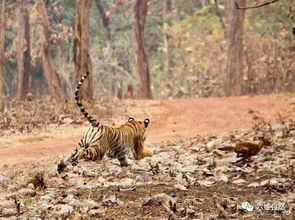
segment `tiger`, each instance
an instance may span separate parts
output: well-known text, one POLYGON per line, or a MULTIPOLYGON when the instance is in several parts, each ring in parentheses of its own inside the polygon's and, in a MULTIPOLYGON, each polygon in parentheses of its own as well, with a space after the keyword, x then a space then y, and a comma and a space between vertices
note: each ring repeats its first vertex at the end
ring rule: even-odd
POLYGON ((131 150, 135 159, 139 160, 145 157, 149 157, 153 155, 153 152, 149 149, 144 147, 144 143, 146 138, 145 135, 146 130, 150 122, 151 121, 147 118, 142 121, 138 121, 131 117, 129 118, 127 122, 118 127, 111 127, 103 125, 86 111, 80 100, 79 93, 80 88, 84 81, 88 76, 90 72, 86 72, 78 83, 74 94, 75 96, 75 102, 78 107, 85 118, 90 122, 91 126, 84 135, 82 139, 80 140, 79 145, 66 161, 62 160, 58 167, 58 172, 61 173, 69 163, 76 165, 78 160, 82 159, 94 161, 102 160, 105 154, 110 158, 117 158, 121 167, 128 166, 127 155, 131 150))

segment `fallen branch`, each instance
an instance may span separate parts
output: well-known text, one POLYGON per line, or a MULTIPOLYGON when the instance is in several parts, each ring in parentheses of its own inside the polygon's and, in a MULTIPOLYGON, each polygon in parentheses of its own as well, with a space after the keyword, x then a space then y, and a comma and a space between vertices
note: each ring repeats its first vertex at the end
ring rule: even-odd
POLYGON ((16 197, 13 197, 15 206, 17 210, 17 214, 20 215, 20 211, 21 201, 20 203, 16 197))
POLYGON ((162 205, 165 210, 169 215, 169 219, 175 220, 179 219, 175 214, 167 205, 163 204, 162 205))
POLYGON ((274 1, 267 2, 260 5, 253 6, 247 7, 239 7, 239 5, 237 3, 236 1, 235 4, 236 8, 240 10, 253 9, 265 6, 271 4, 275 3, 276 2, 280 0, 272 0, 274 1))

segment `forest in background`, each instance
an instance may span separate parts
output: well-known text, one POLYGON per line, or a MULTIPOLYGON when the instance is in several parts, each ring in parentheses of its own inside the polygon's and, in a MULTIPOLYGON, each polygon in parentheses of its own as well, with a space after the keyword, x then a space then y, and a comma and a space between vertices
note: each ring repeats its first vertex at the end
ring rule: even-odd
POLYGON ((9 219, 247 219, 295 219, 295 49, 294 45, 295 27, 295 0, 0 0, 0 220, 9 219), (98 161, 76 160, 61 173, 58 165, 76 151, 86 139, 83 133, 91 139, 98 152, 104 143, 95 138, 95 134, 106 137, 106 145, 116 142, 120 146, 129 146, 134 138, 144 140, 144 146, 153 151, 153 156, 137 160, 128 154, 129 167, 121 167, 118 160, 106 157, 98 161), (79 93, 86 110, 100 122, 94 135, 89 134, 89 124, 77 107, 73 97, 77 82, 86 73, 90 73, 79 93), (149 118, 150 124, 145 133, 131 132, 126 123, 129 117, 139 121, 149 118), (117 125, 122 132, 116 136, 117 125), (251 94, 274 93, 265 95, 251 94))
MULTIPOLYGON (((281 0, 267 6, 250 10, 237 10, 233 1, 217 0, 166 0, 162 1, 102 0, 87 1, 57 0, 1 0, 1 18, 0 43, 5 46, 0 48, 0 56, 4 53, 0 70, 4 91, 0 90, 1 96, 24 98, 27 93, 32 93, 33 97, 42 98, 50 94, 55 97, 71 98, 77 81, 87 69, 92 73, 92 78, 87 86, 88 95, 123 98, 144 97, 164 98, 171 97, 201 97, 269 93, 276 92, 293 92, 295 87, 295 52, 292 16, 294 4, 291 0, 281 0), (144 32, 144 45, 141 45, 148 61, 147 69, 139 59, 136 31, 144 32), (140 76, 140 68, 147 72, 150 82, 151 96, 142 95, 144 81, 140 76), (87 43, 77 43, 76 39, 82 39, 87 43), (79 36, 78 29, 82 29, 79 36)), ((237 0, 239 5, 257 5, 266 1, 256 1, 237 0)))

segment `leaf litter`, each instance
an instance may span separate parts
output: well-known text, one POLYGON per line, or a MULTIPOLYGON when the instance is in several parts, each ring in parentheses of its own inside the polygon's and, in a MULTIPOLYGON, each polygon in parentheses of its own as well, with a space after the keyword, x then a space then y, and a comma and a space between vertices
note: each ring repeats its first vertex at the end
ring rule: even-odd
POLYGON ((221 136, 196 137, 149 146, 156 154, 152 157, 143 159, 139 161, 130 160, 131 166, 121 168, 116 160, 106 158, 98 162, 80 161, 76 167, 68 167, 64 174, 57 174, 55 161, 40 161, 38 166, 32 164, 21 168, 10 169, 6 167, 0 168, 0 219, 88 219, 92 218, 117 219, 238 219, 242 218, 251 219, 272 219, 277 218, 294 219, 295 213, 295 122, 290 120, 273 125, 264 122, 256 125, 252 129, 237 131, 227 135, 221 136), (271 145, 264 148, 249 162, 237 163, 237 159, 233 149, 238 140, 255 142, 254 138, 261 134, 265 135, 271 141, 271 145), (284 204, 279 210, 270 209, 261 209, 261 204, 284 204), (255 207, 252 211, 245 210, 242 206, 246 201, 255 207))

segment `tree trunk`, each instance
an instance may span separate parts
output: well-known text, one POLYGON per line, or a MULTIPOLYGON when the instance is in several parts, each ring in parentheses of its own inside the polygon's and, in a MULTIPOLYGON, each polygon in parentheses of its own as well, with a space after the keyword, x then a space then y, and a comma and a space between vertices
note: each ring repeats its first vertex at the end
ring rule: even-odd
POLYGON ((48 20, 48 17, 44 2, 43 0, 36 0, 37 5, 37 9, 40 15, 42 26, 43 27, 44 43, 41 53, 43 66, 43 70, 49 87, 50 92, 53 98, 57 100, 61 100, 62 98, 62 94, 59 87, 57 77, 53 69, 52 65, 50 49, 50 44, 51 32, 48 20))
POLYGON ((17 66, 18 74, 17 79, 16 94, 16 98, 21 99, 25 99, 26 95, 29 91, 30 89, 30 85, 31 67, 30 44, 29 20, 29 16, 27 8, 28 2, 27 4, 27 0, 18 0, 18 5, 19 9, 18 16, 18 45, 17 62, 17 66))
MULTIPOLYGON (((236 96, 242 95, 242 91, 243 69, 243 34, 244 24, 245 10, 240 10, 236 9, 235 5, 231 0, 228 7, 229 11, 228 34, 228 39, 227 74, 225 82, 225 92, 227 96, 233 95, 236 96)), ((238 5, 241 7, 246 7, 246 0, 237 0, 238 5)))
POLYGON ((76 0, 76 10, 75 27, 74 50, 74 59, 76 74, 76 82, 80 81, 81 77, 88 71, 90 73, 85 83, 86 85, 82 86, 80 94, 81 98, 85 98, 91 100, 93 95, 92 74, 91 60, 89 50, 89 35, 88 31, 89 27, 89 11, 91 4, 92 0, 76 0))
MULTIPOLYGON (((290 75, 288 76, 289 78, 288 88, 286 88, 290 91, 295 91, 295 51, 293 51, 293 57, 292 62, 290 66, 290 75)), ((292 32, 295 40, 295 1, 293 0, 288 0, 289 3, 290 15, 291 20, 292 24, 292 32)))
POLYGON ((95 0, 96 5, 97 9, 98 10, 102 20, 102 22, 107 34, 107 39, 110 47, 111 45, 112 47, 112 37, 110 25, 110 19, 107 15, 102 5, 101 0, 95 0))
POLYGON ((6 26, 5 13, 5 0, 0 0, 0 100, 3 96, 4 98, 4 91, 5 73, 5 59, 4 55, 5 45, 5 30, 6 26))
POLYGON ((171 11, 172 3, 172 1, 170 0, 164 0, 163 3, 163 42, 164 60, 164 64, 163 73, 164 79, 170 79, 173 77, 172 74, 170 66, 171 62, 170 42, 170 36, 168 32, 169 20, 169 18, 167 18, 167 14, 171 11))
POLYGON ((294 38, 295 36, 295 1, 293 0, 288 0, 289 4, 290 16, 292 24, 292 31, 294 38))
POLYGON ((144 27, 148 9, 148 4, 149 0, 136 0, 135 6, 134 11, 135 9, 135 35, 137 43, 136 53, 137 61, 137 66, 140 79, 141 86, 141 90, 139 94, 140 98, 152 98, 152 95, 150 87, 150 71, 148 59, 145 49, 144 44, 144 27))

